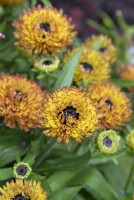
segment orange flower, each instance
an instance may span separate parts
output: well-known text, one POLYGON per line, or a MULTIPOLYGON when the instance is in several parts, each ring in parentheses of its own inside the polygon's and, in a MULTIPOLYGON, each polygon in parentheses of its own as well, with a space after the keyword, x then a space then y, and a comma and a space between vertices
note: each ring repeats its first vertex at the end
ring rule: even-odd
POLYGON ((21 129, 27 131, 32 128, 36 128, 39 124, 39 119, 38 114, 41 108, 41 103, 45 95, 38 85, 32 81, 28 81, 27 79, 23 77, 18 75, 16 76, 4 74, 0 74, 0 116, 4 118, 4 122, 7 126, 11 128, 15 128, 17 124, 21 129))

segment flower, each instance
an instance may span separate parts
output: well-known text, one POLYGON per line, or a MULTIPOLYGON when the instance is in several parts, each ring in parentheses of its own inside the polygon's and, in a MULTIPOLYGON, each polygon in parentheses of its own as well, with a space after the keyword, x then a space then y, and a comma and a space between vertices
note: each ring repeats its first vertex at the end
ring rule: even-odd
POLYGON ((43 189, 40 182, 38 180, 38 182, 34 180, 35 181, 30 180, 16 179, 15 181, 7 182, 6 185, 3 186, 3 188, 0 188, 0 191, 2 195, 0 196, 0 200, 11 200, 9 199, 18 200, 47 200, 47 194, 43 189))
POLYGON ((110 39, 108 36, 100 35, 96 35, 98 36, 93 35, 93 36, 90 37, 92 38, 87 39, 85 43, 85 46, 89 48, 90 48, 98 41, 103 37, 105 37, 105 39, 103 43, 101 48, 98 50, 102 57, 103 56, 108 62, 112 63, 116 61, 117 55, 117 50, 112 43, 111 37, 110 39))
POLYGON ((4 118, 4 122, 7 126, 11 128, 15 128, 17 124, 22 130, 27 131, 30 129, 35 128, 39 125, 40 120, 38 114, 40 111, 41 107, 41 103, 43 99, 45 96, 45 94, 35 82, 29 81, 25 78, 21 76, 17 75, 16 76, 12 75, 4 74, 0 74, 0 116, 4 118))
POLYGON ((10 7, 11 6, 15 6, 22 3, 23 2, 25 1, 23 0, 0 0, 0 5, 2 6, 6 6, 10 7))
MULTIPOLYGON (((122 65, 119 69, 119 75, 121 78, 121 79, 125 80, 129 80, 134 81, 134 65, 130 64, 126 64, 122 65)), ((130 91, 133 91, 134 93, 134 86, 130 87, 129 86, 130 91)))
POLYGON ((101 153, 109 154, 113 154, 117 151, 118 145, 119 147, 120 136, 118 136, 116 132, 112 130, 107 130, 109 131, 104 131, 101 133, 99 135, 97 139, 97 142, 98 148, 101 153))
POLYGON ((126 137, 126 142, 129 147, 134 151, 134 130, 132 130, 126 137))
POLYGON ((5 37, 5 35, 1 33, 0 34, 0 38, 4 39, 5 37))
POLYGON ((93 132, 99 128, 98 125, 98 121, 97 110, 92 100, 83 92, 81 90, 74 87, 69 88, 67 87, 64 88, 55 90, 52 94, 47 96, 47 100, 44 102, 42 114, 42 119, 41 123, 42 127, 47 128, 49 129, 43 131, 46 136, 57 137, 57 141, 60 142, 64 141, 63 142, 67 143, 72 139, 76 140, 77 142, 81 142, 84 137, 90 137, 92 132, 93 132))
MULTIPOLYGON (((82 49, 83 50, 82 54, 80 58, 80 60, 75 72, 74 77, 74 81, 78 87, 79 85, 80 87, 81 82, 88 80, 89 83, 91 83, 95 81, 105 80, 109 79, 110 74, 110 70, 108 62, 96 51, 92 49, 87 48, 83 46, 82 49)), ((65 60, 64 62, 78 49, 76 48, 74 49, 66 55, 65 60)))
POLYGON ((98 108, 102 116, 100 122, 101 120, 101 124, 106 128, 109 128, 118 129, 122 126, 123 126, 125 122, 129 121, 130 118, 132 113, 130 100, 128 98, 125 94, 126 93, 121 92, 120 88, 113 84, 114 83, 106 82, 102 82, 94 84, 93 84, 90 86, 89 86, 88 90, 93 100, 94 99, 98 105, 98 108))
POLYGON ((20 178, 25 179, 23 178, 28 178, 32 170, 28 163, 22 162, 18 162, 20 163, 15 164, 13 168, 13 172, 15 177, 18 178, 20 178))
POLYGON ((58 57, 54 55, 45 55, 47 56, 43 56, 38 58, 34 58, 35 64, 34 63, 35 68, 36 68, 43 72, 51 72, 55 71, 58 67, 60 62, 58 57))
POLYGON ((63 14, 62 10, 58 11, 57 9, 48 7, 43 7, 39 6, 32 9, 27 10, 29 11, 24 11, 22 15, 19 16, 19 21, 14 21, 13 25, 16 29, 16 33, 15 31, 14 35, 18 40, 19 41, 15 44, 25 49, 32 50, 34 54, 38 54, 41 53, 45 54, 52 53, 57 53, 61 52, 63 47, 70 45, 73 41, 72 37, 73 37, 77 34, 74 30, 74 26, 72 25, 71 24, 69 19, 64 15, 63 14))

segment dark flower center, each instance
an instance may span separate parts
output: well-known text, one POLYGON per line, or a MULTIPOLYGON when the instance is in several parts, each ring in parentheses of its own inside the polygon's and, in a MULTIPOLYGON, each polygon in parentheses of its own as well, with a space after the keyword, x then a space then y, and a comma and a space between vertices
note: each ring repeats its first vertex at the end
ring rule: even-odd
POLYGON ((31 199, 25 196, 23 196, 20 194, 16 196, 12 199, 15 200, 29 200, 31 199))
POLYGON ((103 143, 106 147, 110 147, 112 145, 112 141, 111 138, 110 140, 108 136, 103 139, 103 143))
POLYGON ((78 119, 79 117, 79 113, 76 112, 76 109, 71 106, 69 106, 63 110, 64 116, 64 120, 63 124, 66 124, 66 121, 69 116, 70 116, 75 119, 78 119))
POLYGON ((40 25, 39 25, 41 29, 45 30, 47 32, 51 31, 50 30, 50 24, 46 23, 40 23, 40 25))
POLYGON ((89 65, 91 64, 84 62, 79 63, 81 64, 85 71, 86 69, 87 72, 91 72, 93 69, 92 65, 89 65))
POLYGON ((24 176, 27 172, 27 167, 22 165, 23 166, 19 166, 17 169, 18 176, 19 175, 24 176))
POLYGON ((107 99, 106 101, 105 99, 105 102, 107 105, 110 111, 112 110, 112 105, 111 101, 107 99))
POLYGON ((18 102, 22 102, 23 93, 21 91, 17 90, 16 90, 14 95, 14 99, 18 101, 18 102))
POLYGON ((107 49, 105 47, 101 47, 99 50, 101 52, 103 52, 107 49))
POLYGON ((54 63, 50 60, 45 60, 43 63, 43 65, 50 65, 54 63))

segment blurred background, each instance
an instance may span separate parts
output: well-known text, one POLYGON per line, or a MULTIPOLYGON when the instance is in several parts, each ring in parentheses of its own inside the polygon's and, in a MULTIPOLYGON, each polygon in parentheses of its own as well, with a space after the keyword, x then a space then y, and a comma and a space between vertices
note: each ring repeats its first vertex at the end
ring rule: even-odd
POLYGON ((119 31, 121 31, 120 28, 116 15, 118 10, 121 10, 123 14, 125 21, 131 26, 134 22, 134 11, 133 13, 134 7, 134 0, 111 0, 72 0, 74 1, 67 0, 61 1, 63 0, 51 0, 53 5, 58 8, 63 8, 63 9, 67 15, 71 17, 76 26, 80 38, 84 39, 93 33, 97 33, 97 30, 89 25, 90 24, 89 19, 92 20, 99 22, 99 24, 103 24, 103 21, 101 11, 103 11, 109 15, 117 26, 119 31))

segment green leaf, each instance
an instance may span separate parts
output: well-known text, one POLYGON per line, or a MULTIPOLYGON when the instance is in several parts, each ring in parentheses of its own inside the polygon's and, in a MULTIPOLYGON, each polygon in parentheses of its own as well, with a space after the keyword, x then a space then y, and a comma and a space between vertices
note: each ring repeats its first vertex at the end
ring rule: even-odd
POLYGON ((3 181, 11 178, 12 176, 13 178, 13 169, 11 168, 3 168, 5 169, 0 169, 0 181, 3 181))
POLYGON ((72 200, 75 195, 79 192, 82 187, 78 186, 74 187, 72 187, 66 188, 52 195, 49 199, 50 200, 72 200))
POLYGON ((50 174, 51 171, 51 173, 57 171, 75 171, 81 168, 86 165, 89 161, 91 156, 90 151, 89 151, 84 154, 80 156, 73 155, 73 156, 62 158, 54 159, 46 161, 38 168, 39 172, 44 172, 44 174, 47 170, 50 174))
POLYGON ((54 87, 54 89, 59 88, 61 88, 67 86, 71 86, 72 81, 73 79, 74 73, 79 61, 80 57, 82 53, 82 49, 80 47, 67 62, 63 67, 63 68, 60 74, 59 75, 54 87))
POLYGON ((51 7, 52 7, 52 3, 48 0, 43 0, 43 2, 46 6, 51 7))
POLYGON ((92 45, 92 48, 96 49, 94 50, 99 50, 102 46, 106 38, 102 36, 101 38, 92 45))
POLYGON ((73 186, 80 185, 84 185, 86 186, 86 190, 90 193, 91 193, 92 196, 96 198, 96 200, 102 200, 106 199, 111 200, 115 200, 118 196, 118 194, 111 186, 99 171, 98 171, 94 168, 87 168, 80 172, 70 181, 69 185, 73 186))
POLYGON ((134 81, 125 80, 113 79, 112 78, 112 82, 113 82, 117 85, 121 87, 129 87, 134 86, 134 81))
POLYGON ((40 181, 42 186, 45 190, 47 192, 51 192, 51 189, 49 184, 48 181, 47 181, 45 176, 42 176, 38 174, 32 172, 29 178, 29 180, 35 180, 40 181))
POLYGON ((42 137, 41 137, 36 140, 31 142, 31 148, 24 159, 23 158, 23 162, 26 162, 30 164, 31 166, 35 161, 35 160, 39 153, 42 146, 41 144, 42 142, 42 137))
POLYGON ((0 167, 2 167, 7 164, 15 160, 17 156, 21 156, 25 154, 27 151, 29 147, 28 143, 26 141, 25 145, 22 145, 22 142, 25 142, 25 133, 23 136, 22 133, 20 130, 16 130, 8 129, 5 128, 0 131, 0 167))
POLYGON ((56 192, 63 188, 68 182, 70 180, 74 177, 75 173, 76 172, 71 172, 71 171, 69 172, 60 172, 56 173, 49 177, 48 182, 48 183, 50 186, 52 191, 55 192, 56 192))
POLYGON ((117 199, 120 200, 133 200, 132 194, 127 194, 125 195, 119 195, 121 196, 117 199))

